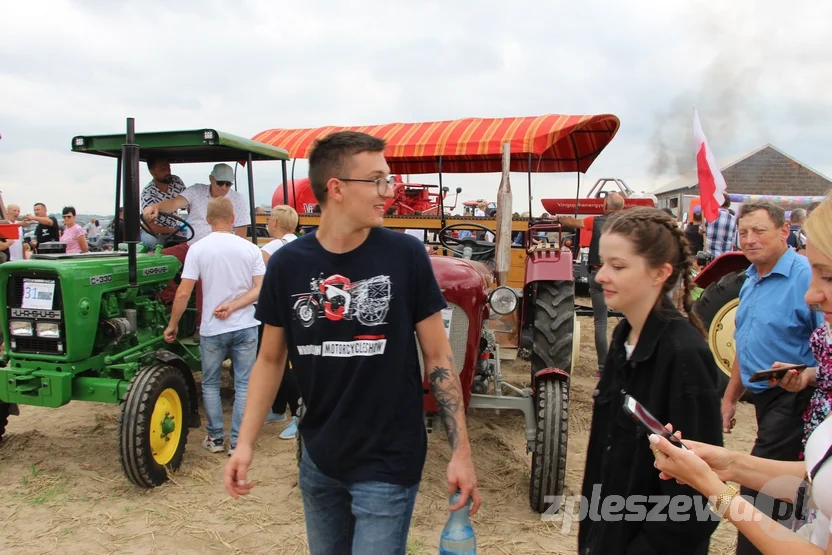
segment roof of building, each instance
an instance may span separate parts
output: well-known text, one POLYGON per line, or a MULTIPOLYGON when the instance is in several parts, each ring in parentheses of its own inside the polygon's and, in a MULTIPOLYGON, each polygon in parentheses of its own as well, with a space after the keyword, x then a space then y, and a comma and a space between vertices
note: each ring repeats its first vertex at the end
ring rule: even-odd
MULTIPOLYGON (((768 148, 773 150, 803 167, 829 181, 832 181, 829 177, 814 169, 802 162, 787 154, 770 143, 768 143, 762 146, 731 157, 725 158, 717 161, 720 172, 724 172, 729 168, 768 148)), ((698 175, 696 169, 681 175, 673 181, 667 184, 657 188, 651 192, 655 195, 664 194, 694 187, 698 185, 698 175)))

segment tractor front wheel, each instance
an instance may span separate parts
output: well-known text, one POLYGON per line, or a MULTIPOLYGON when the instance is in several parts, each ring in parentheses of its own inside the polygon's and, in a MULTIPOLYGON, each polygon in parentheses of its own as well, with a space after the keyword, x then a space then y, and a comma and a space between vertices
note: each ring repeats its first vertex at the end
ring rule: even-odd
POLYGON ((529 498, 531 509, 543 514, 557 501, 557 496, 562 495, 565 478, 568 431, 568 383, 556 376, 544 376, 538 381, 535 399, 535 408, 537 419, 537 425, 534 450, 532 454, 532 461, 529 492, 529 498))
POLYGON ((138 486, 148 488, 162 485, 167 479, 168 471, 175 472, 181 464, 188 435, 188 423, 185 416, 190 414, 190 402, 186 380, 178 369, 164 364, 156 363, 142 368, 131 381, 122 410, 119 423, 119 450, 122 467, 129 480, 138 486))
POLYGON ((708 343, 718 367, 721 371, 718 377, 719 394, 723 394, 729 381, 732 371, 732 366, 736 353, 733 335, 735 328, 735 318, 739 303, 739 292, 747 277, 744 270, 725 275, 717 281, 712 283, 707 287, 693 306, 693 310, 700 319, 707 334, 708 343))
POLYGON ((537 372, 549 368, 555 368, 570 374, 573 364, 575 316, 574 307, 574 284, 568 281, 536 283, 531 360, 532 382, 535 388, 535 407, 537 422, 537 430, 532 458, 529 492, 529 501, 533 510, 543 513, 555 502, 556 496, 562 495, 565 479, 568 432, 568 407, 569 383, 560 376, 546 374, 536 381, 534 377, 537 372))

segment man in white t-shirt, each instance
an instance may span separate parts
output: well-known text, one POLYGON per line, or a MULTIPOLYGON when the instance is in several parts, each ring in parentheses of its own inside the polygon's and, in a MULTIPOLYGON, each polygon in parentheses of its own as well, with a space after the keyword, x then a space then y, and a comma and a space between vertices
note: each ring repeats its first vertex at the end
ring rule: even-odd
POLYGON ((259 247, 233 233, 235 217, 232 201, 224 198, 215 198, 208 203, 206 217, 213 231, 188 250, 183 270, 181 282, 175 297, 169 323, 164 333, 167 343, 175 342, 178 334, 178 324, 186 308, 193 289, 199 279, 204 285, 200 336, 203 401, 207 419, 207 434, 202 443, 203 447, 214 453, 224 451, 223 413, 220 392, 220 380, 223 361, 230 355, 234 369, 234 385, 235 395, 231 427, 229 456, 234 451, 246 401, 249 376, 257 355, 259 321, 255 319, 254 303, 257 301, 265 272, 265 268, 259 247))
MULTIPOLYGON (((15 240, 0 240, 0 250, 5 250, 8 254, 8 261, 24 260, 23 247, 23 230, 19 227, 19 237, 15 240)), ((6 207, 6 218, 9 223, 16 223, 19 225, 18 219, 20 215, 20 207, 15 204, 11 204, 6 207)))
MULTIPOLYGON (((172 213, 180 209, 188 209, 188 221, 194 231, 194 237, 187 242, 163 249, 161 253, 173 255, 184 264, 189 247, 211 233, 211 226, 207 220, 207 205, 212 198, 226 198, 232 203, 234 215, 234 233, 241 237, 246 238, 246 228, 252 223, 245 198, 239 193, 230 189, 234 183, 234 171, 228 164, 221 163, 215 165, 209 177, 211 185, 197 184, 187 188, 177 197, 147 206, 143 211, 145 219, 154 223, 161 212, 172 213)), ((159 298, 168 305, 172 302, 177 289, 175 281, 171 280, 166 288, 160 293, 159 298)), ((201 315, 202 297, 201 283, 197 283, 196 291, 197 317, 201 315)), ((194 340, 198 340, 198 334, 194 334, 194 340)))

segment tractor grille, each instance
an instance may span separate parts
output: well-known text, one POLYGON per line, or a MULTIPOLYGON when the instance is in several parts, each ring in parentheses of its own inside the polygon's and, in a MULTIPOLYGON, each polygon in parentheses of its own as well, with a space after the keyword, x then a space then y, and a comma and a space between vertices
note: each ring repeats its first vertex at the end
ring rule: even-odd
MULTIPOLYGON (((448 302, 448 308, 452 309, 452 313, 450 333, 450 343, 453 355, 457 365, 457 373, 461 373, 465 358, 469 328, 469 319, 467 313, 459 306, 448 302)), ((423 380, 425 373, 423 355, 417 339, 418 353, 420 367, 423 380)))
POLYGON ((6 323, 12 320, 31 322, 33 331, 33 336, 10 336, 11 352, 26 354, 40 354, 63 355, 66 351, 66 342, 65 317, 63 309, 63 300, 59 281, 56 274, 45 272, 24 272, 11 275, 8 280, 7 293, 6 323), (24 282, 27 279, 53 280, 55 284, 54 296, 51 310, 45 309, 23 308, 24 294, 24 282), (38 337, 36 330, 38 322, 51 323, 58 323, 60 331, 58 338, 38 337))

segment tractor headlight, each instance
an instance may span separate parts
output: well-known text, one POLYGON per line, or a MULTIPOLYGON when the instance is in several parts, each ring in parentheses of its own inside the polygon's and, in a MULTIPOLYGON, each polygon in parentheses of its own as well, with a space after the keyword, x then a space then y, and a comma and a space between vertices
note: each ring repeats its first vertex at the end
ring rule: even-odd
POLYGON ((500 315, 504 315, 512 313, 517 308, 518 298, 515 292, 509 287, 502 286, 493 290, 488 297, 488 303, 491 309, 496 313, 500 315))
POLYGON ((11 320, 10 323, 10 334, 13 336, 33 336, 33 329, 32 322, 15 320, 11 320))
POLYGON ((38 337, 47 338, 60 338, 60 333, 59 324, 55 323, 38 322, 36 325, 36 333, 38 337))

